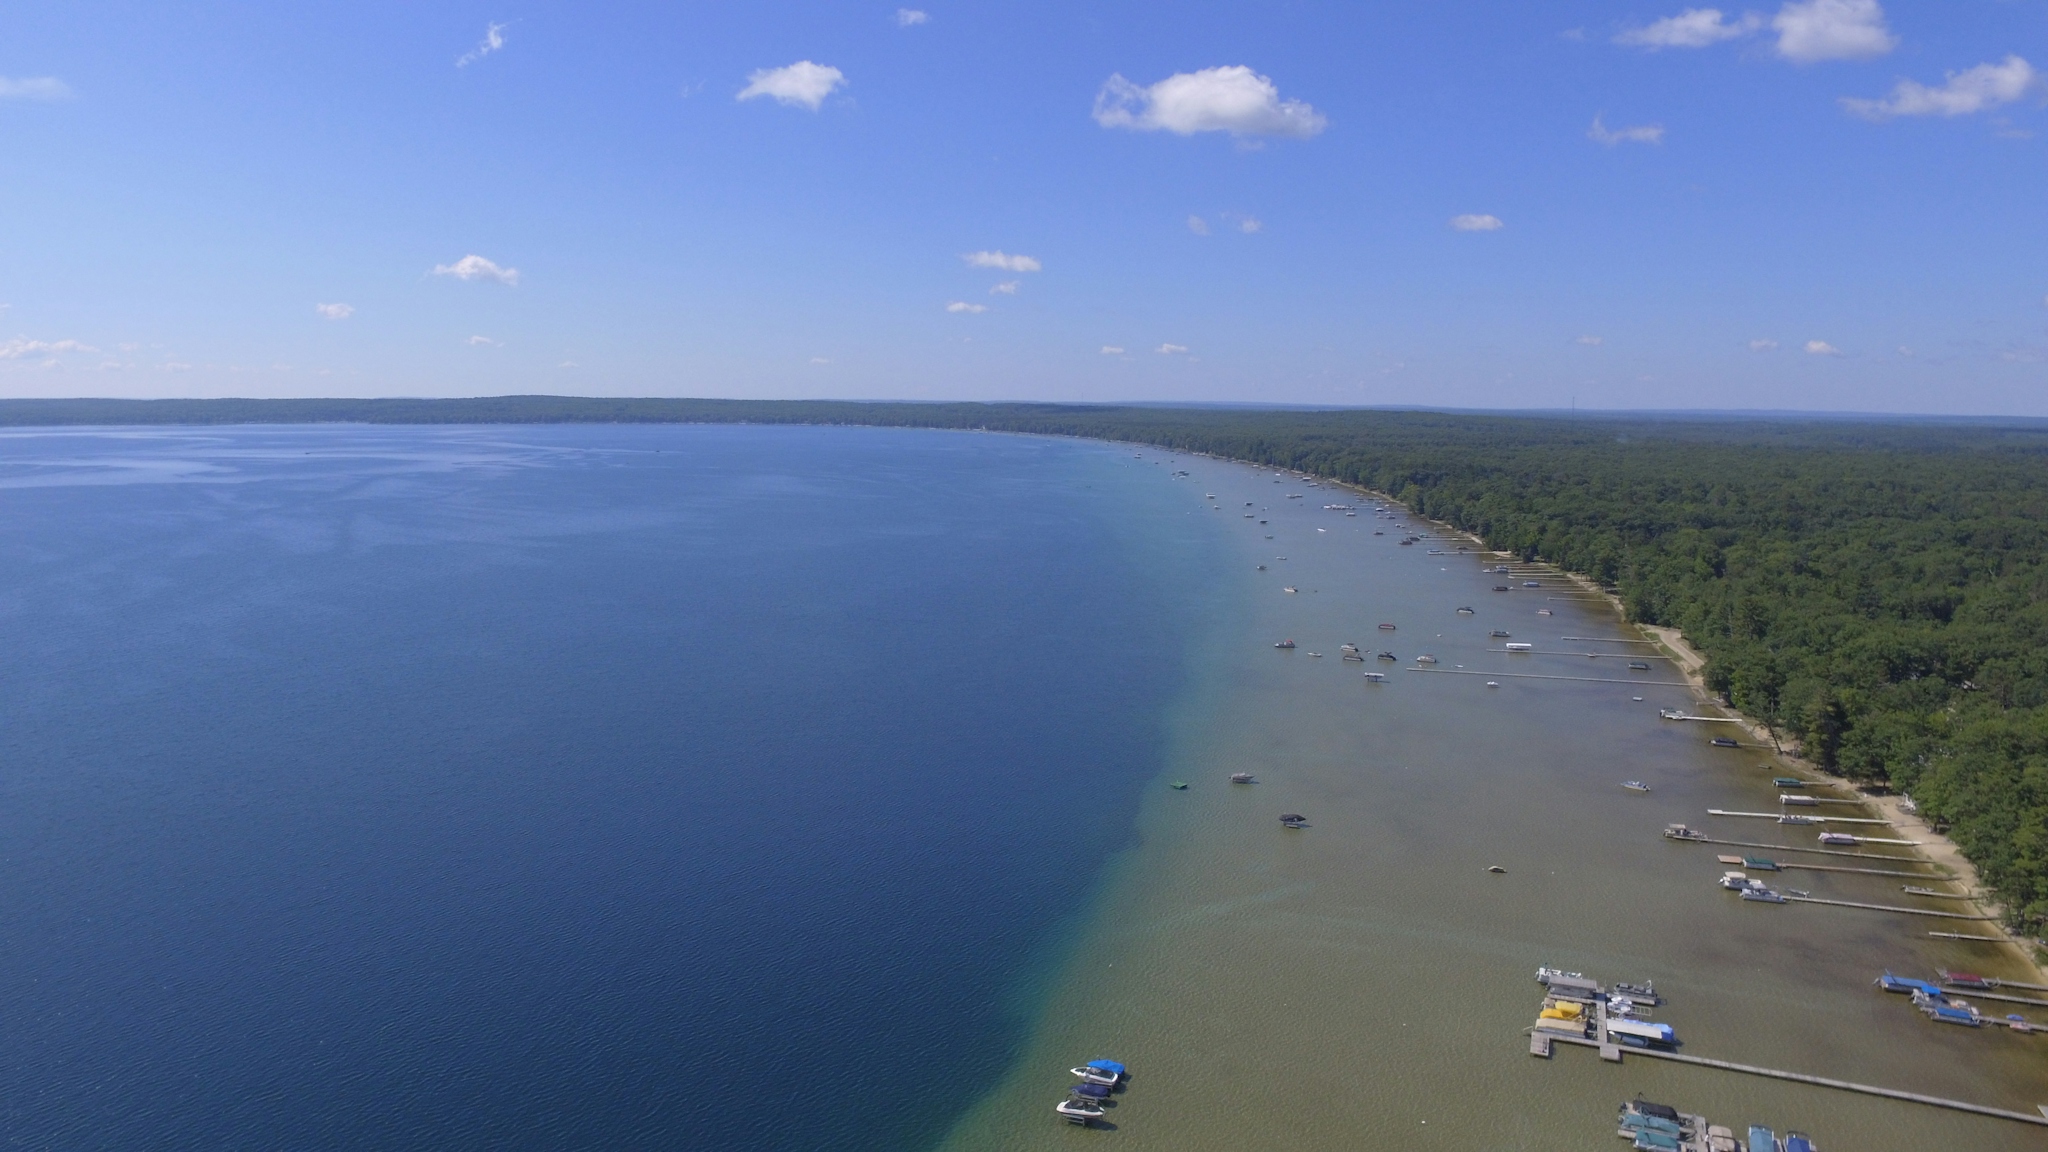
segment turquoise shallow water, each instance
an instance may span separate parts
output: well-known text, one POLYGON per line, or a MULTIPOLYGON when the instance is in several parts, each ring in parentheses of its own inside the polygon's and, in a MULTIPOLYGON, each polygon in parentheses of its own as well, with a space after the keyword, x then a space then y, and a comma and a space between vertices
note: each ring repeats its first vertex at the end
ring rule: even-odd
POLYGON ((1013 1059, 1106 857, 1129 842, 1140 790, 1162 767, 1163 726, 1217 561, 1211 530, 1155 514, 1171 489, 1101 445, 951 433, 781 428, 297 428, 15 431, 0 444, 0 854, 11 878, 0 890, 0 1094, 9 1141, 25 1148, 908 1148, 930 1143, 1013 1059))

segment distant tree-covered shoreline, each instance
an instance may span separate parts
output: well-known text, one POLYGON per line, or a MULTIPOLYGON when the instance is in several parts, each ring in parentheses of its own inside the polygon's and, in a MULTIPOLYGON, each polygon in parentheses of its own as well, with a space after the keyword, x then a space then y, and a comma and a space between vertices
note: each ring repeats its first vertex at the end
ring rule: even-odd
POLYGON ((1797 739, 1821 766, 1912 793, 1928 815, 1943 822, 2000 896, 2014 925, 2038 931, 2048 919, 2048 426, 2033 424, 1526 417, 1383 411, 1299 411, 1004 404, 932 404, 564 398, 531 396, 449 400, 0 401, 0 425, 307 423, 788 423, 970 428, 1138 442, 1308 471, 1387 493, 1423 514, 1477 534, 1491 545, 1582 573, 1617 591, 1634 620, 1677 627, 1708 656, 1707 682, 1739 708, 1797 739))

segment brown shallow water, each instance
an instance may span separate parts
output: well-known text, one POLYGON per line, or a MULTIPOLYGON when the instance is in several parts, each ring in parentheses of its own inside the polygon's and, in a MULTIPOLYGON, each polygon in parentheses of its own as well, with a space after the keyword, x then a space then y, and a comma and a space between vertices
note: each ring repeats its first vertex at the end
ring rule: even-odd
MULTIPOLYGON (((1540 963, 1580 970, 1605 981, 1653 979, 1669 1001, 1653 1018, 1674 1025, 1688 1053, 2029 1111, 2048 1100, 2048 1037, 1937 1026, 1870 982, 1882 968, 1925 977, 1938 965, 2001 972, 1995 950, 1926 939, 1928 929, 1974 931, 1969 924, 1850 909, 1747 904, 1715 887, 1718 847, 1669 843, 1659 829, 1680 820, 1730 839, 1811 845, 1815 830, 1707 817, 1706 808, 1775 809, 1775 795, 1758 749, 1711 749, 1705 725, 1659 721, 1656 710, 1690 702, 1686 688, 1419 673, 1412 658, 1431 652, 1440 669, 1679 680, 1664 664, 1631 675, 1622 661, 1561 655, 1596 647, 1560 637, 1630 635, 1607 608, 1562 597, 1559 585, 1496 594, 1478 556, 1428 556, 1436 541, 1401 548, 1401 521, 1373 519, 1370 501, 1249 467, 1179 456, 1188 514, 1210 517, 1242 563, 1243 581, 1218 604, 1216 636, 1180 706, 1174 759, 1139 817, 1139 842, 1109 873, 1010 1077, 962 1119, 948 1149, 1621 1148, 1611 1123, 1616 1102, 1639 1092, 1738 1129, 1754 1123, 1809 1132, 1822 1149, 2043 1149, 2048 1129, 1637 1057, 1615 1066, 1573 1047, 1544 1062, 1526 1054, 1540 963), (1134 1071, 1106 1126, 1080 1130, 1052 1115, 1075 1063, 1114 1057, 1134 1071), (1375 686, 1337 652, 1344 641, 1402 657, 1375 686), (1504 655, 1493 628, 1538 646, 1536 655, 1504 655), (1282 829, 1281 812, 1307 814, 1310 829, 1282 829), (1227 774, 1246 769, 1262 783, 1233 787, 1227 774), (1358 504, 1357 518, 1322 509, 1324 503, 1358 504), (1648 796, 1620 788, 1624 778, 1652 783, 1648 796)), ((1824 897, 1909 905, 1897 879, 1795 872, 1777 879, 1824 897)), ((1161 453, 1128 463, 1166 473, 1161 453)))

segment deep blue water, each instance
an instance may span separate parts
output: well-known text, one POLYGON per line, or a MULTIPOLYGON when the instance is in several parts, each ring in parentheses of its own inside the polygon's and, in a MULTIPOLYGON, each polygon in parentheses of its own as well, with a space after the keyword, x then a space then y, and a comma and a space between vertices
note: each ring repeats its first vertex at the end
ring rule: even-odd
POLYGON ((1139 791, 1159 768, 1163 714, 1184 678, 1184 643, 1210 579, 1195 523, 1167 505, 1160 471, 1106 446, 956 433, 840 429, 631 427, 17 431, 0 438, 0 1118, 9 1144, 29 1148, 914 1148, 928 1143, 1000 1073, 1028 1025, 1028 989, 1129 830, 1139 791))

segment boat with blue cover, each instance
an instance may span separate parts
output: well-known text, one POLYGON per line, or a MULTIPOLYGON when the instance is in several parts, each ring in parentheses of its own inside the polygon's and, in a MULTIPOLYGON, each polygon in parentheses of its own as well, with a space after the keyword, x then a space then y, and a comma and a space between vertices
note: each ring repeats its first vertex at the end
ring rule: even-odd
POLYGON ((1109 1060, 1093 1060, 1082 1066, 1071 1069, 1071 1073, 1086 1083, 1098 1084, 1114 1087, 1127 1075, 1127 1069, 1120 1063, 1109 1060))
POLYGON ((1784 1152, 1818 1152, 1815 1146, 1807 1135, 1794 1131, 1788 1131, 1783 1141, 1784 1152))
POLYGON ((1753 1125, 1749 1128, 1748 1141, 1748 1148, 1755 1152, 1784 1152, 1771 1128, 1760 1125, 1753 1125))

